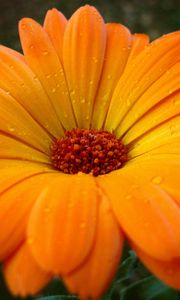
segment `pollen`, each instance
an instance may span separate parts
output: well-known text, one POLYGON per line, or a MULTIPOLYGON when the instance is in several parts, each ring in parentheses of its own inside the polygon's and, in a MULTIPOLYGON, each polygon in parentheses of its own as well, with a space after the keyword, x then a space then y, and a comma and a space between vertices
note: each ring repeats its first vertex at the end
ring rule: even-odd
POLYGON ((121 168, 128 160, 128 152, 127 147, 124 146, 121 140, 116 138, 114 134, 106 131, 100 130, 75 129, 65 132, 65 136, 59 139, 54 140, 51 146, 51 159, 53 167, 58 170, 65 173, 71 174, 75 174, 79 172, 90 173, 94 176, 102 175, 121 168))

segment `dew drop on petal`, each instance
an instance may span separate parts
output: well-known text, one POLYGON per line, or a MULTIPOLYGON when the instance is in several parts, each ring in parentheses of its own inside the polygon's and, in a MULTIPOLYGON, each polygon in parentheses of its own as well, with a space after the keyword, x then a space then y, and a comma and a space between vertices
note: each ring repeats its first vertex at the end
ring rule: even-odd
POLYGON ((86 227, 86 224, 87 223, 83 222, 80 224, 80 228, 83 229, 86 227))
POLYGON ((45 56, 49 55, 48 54, 48 52, 49 51, 46 50, 42 51, 42 54, 45 56))
POLYGON ((151 179, 152 183, 159 184, 163 181, 163 178, 160 176, 156 176, 151 179))
POLYGON ((175 107, 176 106, 180 105, 180 99, 175 99, 174 102, 175 107))
POLYGON ((8 129, 10 132, 14 132, 15 130, 15 128, 14 127, 10 127, 9 125, 8 129))
POLYGON ((51 78, 51 74, 47 74, 46 77, 47 79, 51 78))
POLYGON ((80 102, 82 103, 80 104, 84 104, 85 102, 85 98, 82 98, 80 102))
POLYGON ((128 194, 128 196, 127 194, 125 198, 128 200, 132 199, 132 195, 128 194))
POLYGON ((31 237, 30 236, 27 240, 27 243, 30 245, 34 243, 34 239, 31 237))

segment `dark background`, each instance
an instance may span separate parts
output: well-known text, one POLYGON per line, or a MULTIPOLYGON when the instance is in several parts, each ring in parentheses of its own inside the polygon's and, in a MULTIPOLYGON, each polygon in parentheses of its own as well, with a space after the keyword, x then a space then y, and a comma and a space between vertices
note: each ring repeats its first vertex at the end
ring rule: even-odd
MULTIPOLYGON (((163 34, 180 29, 179 28, 180 12, 180 0, 98 0, 94 1, 90 0, 85 1, 75 0, 0 0, 0 43, 15 49, 20 49, 17 26, 18 20, 24 17, 31 17, 42 23, 46 12, 49 9, 55 7, 60 10, 69 18, 74 11, 80 6, 87 4, 94 5, 101 13, 104 17, 106 22, 117 22, 122 23, 128 27, 133 32, 143 32, 150 35, 151 39, 158 37, 163 34)), ((8 292, 1 276, 1 269, 0 272, 0 300, 6 300, 19 299, 17 298, 13 298, 8 292)), ((56 290, 57 294, 65 293, 64 287, 58 284, 57 287, 51 286, 47 294, 54 294, 50 292, 56 290)), ((180 299, 176 293, 175 296, 167 296, 167 298, 164 296, 160 299, 180 299)), ((142 299, 141 297, 137 299, 142 299)))
POLYGON ((31 17, 42 23, 46 10, 55 7, 62 11, 69 18, 76 8, 87 3, 96 7, 97 7, 107 22, 112 21, 123 23, 125 25, 133 32, 143 32, 149 34, 152 40, 153 39, 165 33, 171 32, 179 29, 180 13, 180 0, 98 0, 94 1, 90 0, 89 1, 79 0, 0 0, 0 43, 16 49, 20 49, 18 37, 17 26, 18 20, 24 17, 31 17))

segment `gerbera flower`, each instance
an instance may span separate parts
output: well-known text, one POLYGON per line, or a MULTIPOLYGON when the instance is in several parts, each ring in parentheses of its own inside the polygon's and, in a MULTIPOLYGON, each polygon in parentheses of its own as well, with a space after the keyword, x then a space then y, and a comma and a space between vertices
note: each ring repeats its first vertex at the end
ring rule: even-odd
POLYGON ((147 35, 141 34, 131 34, 127 28, 119 24, 105 24, 102 18, 94 7, 84 6, 77 10, 68 22, 62 14, 55 9, 48 11, 43 27, 31 19, 22 19, 19 26, 22 46, 24 55, 2 46, 0 48, 0 195, 0 259, 3 263, 5 279, 12 293, 24 296, 36 293, 54 276, 60 276, 71 293, 77 294, 83 299, 90 297, 97 299, 105 292, 115 274, 122 252, 124 239, 127 239, 145 265, 162 280, 176 289, 180 289, 180 196, 179 192, 180 174, 179 148, 180 142, 180 106, 179 75, 180 33, 176 32, 164 36, 149 44, 147 35))

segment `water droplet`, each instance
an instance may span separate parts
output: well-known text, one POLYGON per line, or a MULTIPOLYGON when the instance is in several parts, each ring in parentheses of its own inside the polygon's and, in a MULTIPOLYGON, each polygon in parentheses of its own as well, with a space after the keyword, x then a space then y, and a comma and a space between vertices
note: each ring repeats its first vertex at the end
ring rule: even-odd
POLYGON ((174 101, 174 105, 178 106, 179 104, 180 106, 180 99, 175 99, 174 101))
POLYGON ((87 120, 89 120, 90 119, 88 114, 85 118, 87 120))
POLYGON ((47 79, 51 78, 51 74, 47 74, 46 77, 47 79))
POLYGON ((42 54, 45 56, 49 55, 48 54, 48 52, 49 51, 46 50, 42 51, 42 54))
POLYGON ((138 119, 140 116, 140 114, 139 113, 135 113, 134 117, 136 118, 134 119, 138 119))
POLYGON ((75 90, 71 90, 73 91, 70 91, 70 95, 72 96, 75 95, 75 90))
POLYGON ((85 98, 82 98, 80 102, 83 104, 85 103, 85 98))
POLYGON ((108 80, 109 78, 109 81, 112 77, 112 75, 110 73, 107 77, 108 80))
POLYGON ((84 229, 86 227, 86 223, 84 222, 83 221, 80 225, 80 228, 84 229))
POLYGON ((14 132, 15 130, 15 128, 13 127, 8 126, 8 130, 11 132, 14 132))
POLYGON ((127 194, 125 198, 128 200, 132 199, 132 195, 128 194, 128 196, 127 194))
POLYGON ((53 88, 52 91, 52 93, 55 93, 56 92, 56 88, 53 88))
POLYGON ((21 87, 25 87, 25 84, 23 83, 21 83, 21 87))
POLYGON ((34 45, 30 45, 29 47, 30 49, 34 49, 34 45))
POLYGON ((151 181, 156 184, 160 184, 163 180, 164 179, 160 176, 156 176, 152 178, 151 181))
POLYGON ((35 76, 32 78, 36 81, 38 81, 38 77, 36 76, 35 76))
POLYGON ((90 82, 89 80, 89 85, 92 85, 93 84, 93 80, 91 80, 90 82))
POLYGON ((26 25, 24 24, 22 24, 21 27, 23 30, 26 29, 26 25))
POLYGON ((128 107, 131 106, 131 102, 130 99, 127 99, 127 103, 126 101, 128 107))
POLYGON ((99 60, 95 57, 92 58, 92 59, 94 63, 97 63, 98 61, 99 60))
POLYGON ((54 77, 57 77, 57 73, 54 73, 54 77))
POLYGON ((8 91, 4 92, 8 95, 10 95, 10 91, 8 91))
POLYGON ((34 239, 30 237, 27 239, 27 243, 30 245, 34 243, 34 239))
POLYGON ((12 69, 14 69, 14 66, 12 65, 8 66, 12 69))

